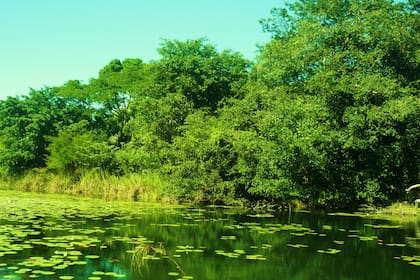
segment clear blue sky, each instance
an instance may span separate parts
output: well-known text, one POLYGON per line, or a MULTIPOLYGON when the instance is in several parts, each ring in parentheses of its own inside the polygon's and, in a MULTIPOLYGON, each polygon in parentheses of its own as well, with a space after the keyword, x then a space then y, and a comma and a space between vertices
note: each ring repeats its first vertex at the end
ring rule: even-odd
POLYGON ((27 94, 30 88, 39 89, 45 86, 57 86, 74 79, 86 81, 96 76, 99 70, 113 59, 140 58, 146 62, 159 58, 156 51, 163 39, 171 39, 184 40, 205 37, 220 50, 229 49, 241 52, 246 58, 254 59, 257 53, 257 45, 269 41, 269 35, 262 32, 259 19, 269 17, 271 8, 283 6, 286 0, 14 0, 0 2, 0 99, 10 96, 27 94))

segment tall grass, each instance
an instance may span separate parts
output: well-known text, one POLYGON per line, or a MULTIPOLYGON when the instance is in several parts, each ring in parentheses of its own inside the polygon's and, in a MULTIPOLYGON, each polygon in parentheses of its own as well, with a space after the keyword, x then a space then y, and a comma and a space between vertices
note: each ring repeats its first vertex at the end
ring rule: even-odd
POLYGON ((84 172, 77 178, 73 176, 60 174, 56 174, 40 169, 31 172, 19 178, 10 178, 3 180, 0 186, 1 189, 17 190, 28 192, 67 194, 100 198, 107 200, 147 201, 159 201, 168 203, 172 203, 176 202, 176 198, 170 194, 168 183, 156 174, 149 173, 145 174, 138 174, 134 173, 123 176, 116 176, 100 171, 93 170, 84 172))
POLYGON ((393 203, 392 205, 385 208, 379 210, 379 213, 392 215, 409 216, 420 216, 420 207, 416 206, 417 205, 412 204, 397 202, 398 203, 393 203))
POLYGON ((110 175, 102 172, 94 171, 90 171, 81 176, 80 180, 73 185, 72 194, 83 195, 102 198, 108 200, 121 200, 144 201, 162 201, 169 202, 173 200, 168 194, 168 190, 167 183, 162 178, 155 174, 138 174, 134 173, 123 176, 110 175))
POLYGON ((18 178, 8 177, 6 178, 7 184, 2 184, 0 187, 3 189, 24 191, 27 192, 52 193, 68 193, 72 186, 73 179, 69 176, 51 174, 44 169, 35 169, 23 176, 18 178))

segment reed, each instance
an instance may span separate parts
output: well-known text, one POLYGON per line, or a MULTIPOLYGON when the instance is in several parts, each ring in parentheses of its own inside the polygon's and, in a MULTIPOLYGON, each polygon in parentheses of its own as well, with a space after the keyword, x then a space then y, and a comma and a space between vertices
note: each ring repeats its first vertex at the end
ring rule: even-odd
POLYGON ((99 198, 107 200, 140 201, 158 201, 168 203, 177 203, 176 195, 170 195, 170 191, 169 184, 156 174, 149 173, 145 174, 140 174, 134 173, 121 176, 117 176, 100 171, 93 170, 84 172, 78 178, 68 175, 51 173, 44 169, 40 169, 31 172, 21 177, 4 179, 0 185, 0 189, 16 190, 28 192, 46 193, 67 194, 99 198))
POLYGON ((131 263, 131 267, 135 269, 141 273, 142 269, 143 268, 147 267, 147 260, 151 258, 165 259, 175 267, 183 276, 187 275, 179 263, 172 257, 168 255, 164 246, 163 243, 158 243, 157 246, 152 244, 146 243, 142 243, 137 245, 133 251, 131 263))
POLYGON ((380 209, 378 212, 382 214, 394 215, 407 216, 420 216, 420 208, 413 204, 411 204, 404 202, 397 202, 385 208, 380 209))

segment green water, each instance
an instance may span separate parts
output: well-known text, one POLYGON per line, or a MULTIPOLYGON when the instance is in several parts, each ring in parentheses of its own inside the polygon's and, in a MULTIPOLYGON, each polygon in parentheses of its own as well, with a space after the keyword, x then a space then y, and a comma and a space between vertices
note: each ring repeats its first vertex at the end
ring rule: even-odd
POLYGON ((204 207, 199 209, 185 206, 167 206, 155 204, 106 202, 98 200, 6 192, 0 192, 0 279, 239 279, 420 279, 420 220, 388 221, 368 216, 299 212, 253 212, 231 208, 204 207))

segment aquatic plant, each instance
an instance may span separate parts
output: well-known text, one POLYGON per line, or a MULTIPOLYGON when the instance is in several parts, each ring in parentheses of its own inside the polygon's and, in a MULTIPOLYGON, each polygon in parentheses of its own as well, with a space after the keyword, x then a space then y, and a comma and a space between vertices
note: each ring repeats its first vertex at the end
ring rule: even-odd
MULTIPOLYGON (((145 242, 137 245, 132 252, 132 258, 131 263, 133 268, 137 270, 141 273, 143 268, 147 267, 147 260, 155 260, 166 259, 184 276, 188 276, 179 264, 174 257, 168 255, 164 246, 162 242, 158 242, 158 246, 145 242)), ((178 250, 176 252, 185 252, 185 246, 182 251, 178 250)))

